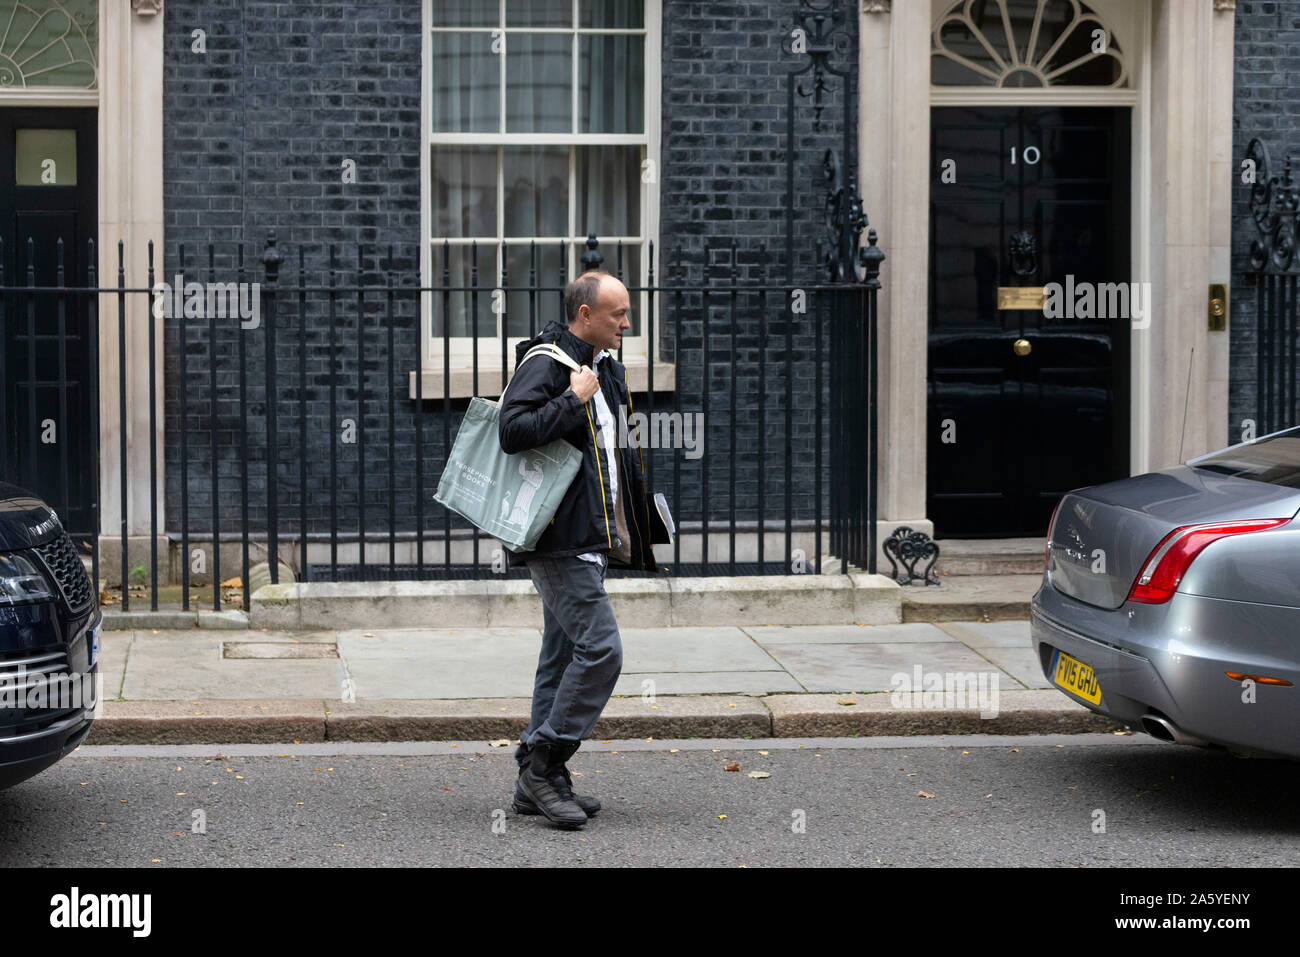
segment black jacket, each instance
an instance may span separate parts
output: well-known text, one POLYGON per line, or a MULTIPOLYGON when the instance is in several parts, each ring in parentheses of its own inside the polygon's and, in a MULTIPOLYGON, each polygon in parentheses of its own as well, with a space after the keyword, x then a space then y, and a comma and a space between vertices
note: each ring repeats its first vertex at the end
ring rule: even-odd
MULTIPOLYGON (((582 465, 560 504, 551 523, 531 552, 507 553, 510 566, 520 564, 535 556, 564 557, 590 552, 609 552, 619 544, 614 513, 609 510, 610 493, 605 448, 596 444, 599 428, 594 396, 585 404, 569 388, 571 370, 549 356, 537 356, 518 368, 507 389, 499 414, 499 440, 504 453, 514 454, 563 438, 582 453, 582 465)), ((618 474, 616 504, 624 513, 631 540, 631 569, 658 571, 649 542, 650 516, 645 481, 643 451, 639 448, 619 448, 622 466, 618 474)), ((539 335, 516 346, 516 365, 531 347, 544 343, 555 343, 581 366, 590 366, 596 349, 553 320, 539 335)), ((599 384, 618 430, 620 404, 627 407, 629 417, 633 413, 623 365, 608 353, 597 366, 599 384)))

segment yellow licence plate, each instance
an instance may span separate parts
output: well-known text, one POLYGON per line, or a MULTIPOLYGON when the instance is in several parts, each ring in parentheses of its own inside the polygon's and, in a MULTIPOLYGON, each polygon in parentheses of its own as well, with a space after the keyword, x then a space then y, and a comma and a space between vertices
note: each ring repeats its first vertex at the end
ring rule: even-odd
POLYGON ((1053 671, 1053 680, 1055 684, 1098 706, 1101 700, 1101 690, 1094 671, 1090 666, 1071 657, 1057 650, 1053 671))

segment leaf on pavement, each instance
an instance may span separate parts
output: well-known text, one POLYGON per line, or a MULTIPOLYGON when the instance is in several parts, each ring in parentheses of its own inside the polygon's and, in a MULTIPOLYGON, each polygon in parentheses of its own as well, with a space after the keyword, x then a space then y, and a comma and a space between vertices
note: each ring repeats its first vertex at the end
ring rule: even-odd
POLYGON ((748 777, 758 779, 763 778, 767 778, 771 776, 770 772, 762 771, 752 771, 748 773, 748 777))
POLYGON ((509 739, 495 739, 488 742, 489 746, 495 748, 508 747, 510 743, 509 739))
POLYGON ((734 761, 724 766, 725 771, 733 772, 737 772, 741 770, 741 765, 737 762, 734 761))
POLYGON ((918 795, 928 799, 932 799, 936 796, 931 793, 921 790, 923 791, 918 791, 918 795))

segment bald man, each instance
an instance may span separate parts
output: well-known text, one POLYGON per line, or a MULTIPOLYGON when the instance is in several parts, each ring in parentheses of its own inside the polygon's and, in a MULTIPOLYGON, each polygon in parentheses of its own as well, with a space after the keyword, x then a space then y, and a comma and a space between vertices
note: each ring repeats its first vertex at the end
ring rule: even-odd
POLYGON ((520 768, 513 808, 521 814, 542 814, 559 828, 580 828, 601 808, 598 799, 572 793, 572 778, 565 764, 591 731, 613 691, 622 663, 622 640, 603 584, 608 565, 658 572, 650 543, 650 516, 641 449, 620 449, 616 429, 618 408, 631 405, 624 368, 614 356, 631 321, 628 289, 616 278, 601 271, 587 271, 566 286, 563 295, 567 326, 553 320, 538 336, 517 346, 516 363, 535 345, 553 342, 580 366, 577 372, 542 356, 520 365, 500 408, 499 433, 502 450, 511 455, 562 438, 582 452, 582 466, 563 498, 553 520, 532 551, 509 555, 510 564, 525 563, 543 603, 544 632, 535 680, 530 724, 515 755, 520 768))

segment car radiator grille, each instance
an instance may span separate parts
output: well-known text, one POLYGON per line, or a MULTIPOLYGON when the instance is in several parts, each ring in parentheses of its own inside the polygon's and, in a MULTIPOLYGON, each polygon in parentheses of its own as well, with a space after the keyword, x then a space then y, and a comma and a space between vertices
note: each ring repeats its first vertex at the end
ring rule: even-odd
POLYGON ((51 543, 33 548, 57 585, 65 606, 74 618, 84 614, 92 605, 94 598, 92 586, 81 559, 67 534, 63 533, 51 543))
MULTIPOLYGON (((62 650, 15 652, 0 656, 0 688, 4 689, 5 706, 0 708, 0 740, 39 732, 82 712, 82 707, 45 707, 30 709, 24 706, 29 690, 45 681, 50 681, 69 674, 68 654, 62 650)), ((50 684, 45 691, 50 704, 57 704, 50 697, 58 685, 50 684)))

